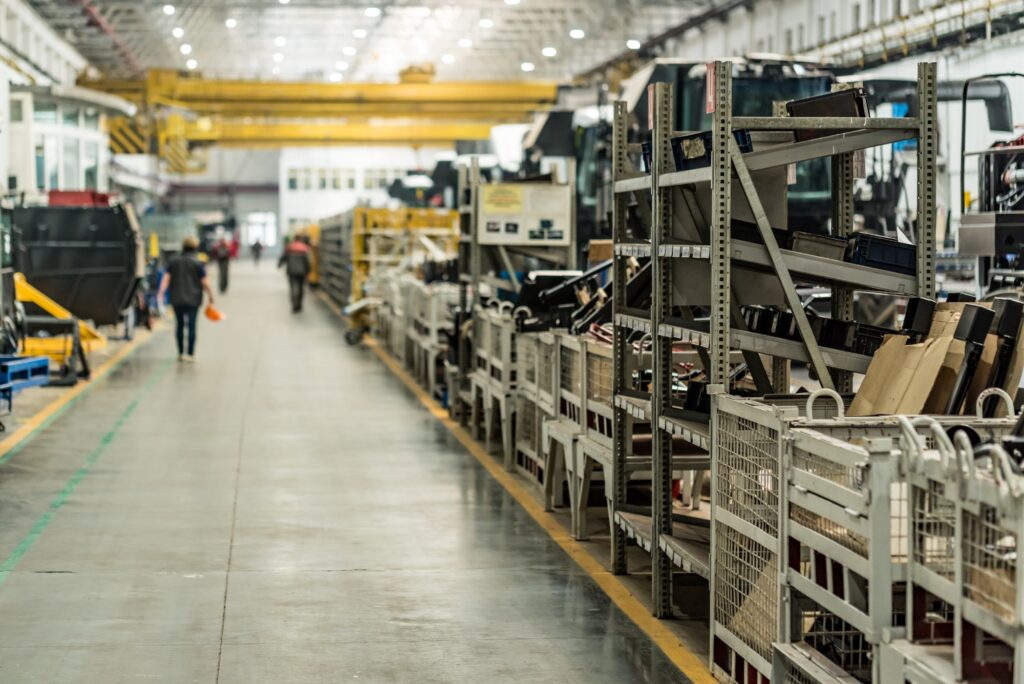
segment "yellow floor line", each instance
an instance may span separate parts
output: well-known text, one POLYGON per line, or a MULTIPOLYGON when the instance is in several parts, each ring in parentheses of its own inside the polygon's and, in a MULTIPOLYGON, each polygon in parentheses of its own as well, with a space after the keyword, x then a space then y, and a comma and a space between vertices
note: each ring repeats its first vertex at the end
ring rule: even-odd
POLYGON ((60 411, 77 397, 87 391, 141 345, 153 337, 153 332, 145 331, 139 331, 134 339, 128 342, 112 356, 92 371, 89 382, 79 382, 56 398, 19 426, 17 430, 0 441, 0 458, 2 458, 38 429, 44 423, 55 414, 60 411))
MULTIPOLYGON (((610 572, 581 544, 569 536, 558 520, 544 509, 522 484, 500 466, 459 423, 451 419, 448 414, 374 339, 367 337, 364 342, 419 400, 430 413, 445 426, 470 453, 509 493, 548 534, 591 578, 636 625, 650 637, 683 674, 696 684, 711 683, 716 681, 711 674, 704 659, 686 647, 669 627, 653 616, 641 600, 632 593, 622 580, 610 572)), ((337 307, 328 302, 330 307, 337 312, 337 307)))

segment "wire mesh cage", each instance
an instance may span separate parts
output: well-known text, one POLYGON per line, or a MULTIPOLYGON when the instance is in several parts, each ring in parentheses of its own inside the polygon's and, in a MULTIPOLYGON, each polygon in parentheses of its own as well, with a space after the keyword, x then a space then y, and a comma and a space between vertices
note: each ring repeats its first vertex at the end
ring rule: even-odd
POLYGON ((562 344, 559 350, 560 374, 560 389, 571 393, 577 397, 580 397, 581 383, 580 354, 579 350, 562 344))
POLYGON ((826 610, 812 601, 802 598, 799 616, 802 640, 859 681, 870 682, 872 669, 873 649, 864 634, 836 615, 826 610))
POLYGON ((777 554, 736 530, 724 525, 718 525, 715 549, 716 572, 713 599, 714 619, 769 662, 772 655, 772 644, 776 639, 779 627, 778 616, 778 565, 777 554))
POLYGON ((555 384, 554 372, 555 366, 555 344, 554 337, 547 341, 542 337, 538 337, 537 342, 537 378, 538 392, 549 397, 553 396, 555 384))
POLYGON ((977 513, 963 510, 963 552, 965 596, 1008 624, 1014 624, 1016 620, 1016 592, 1017 536, 1003 527, 1003 518, 994 507, 981 503, 977 513))
POLYGON ((781 459, 778 430, 764 424, 726 412, 720 412, 717 425, 718 435, 716 453, 718 473, 714 485, 717 491, 717 505, 771 535, 778 536, 779 520, 779 467, 781 459))
POLYGON ((916 484, 911 487, 911 526, 912 534, 911 543, 913 563, 921 566, 949 581, 953 581, 955 575, 956 557, 956 506, 954 501, 946 496, 946 483, 928 479, 923 487, 916 484))
POLYGON ((536 405, 524 397, 519 397, 517 401, 516 420, 516 438, 519 445, 527 448, 535 455, 539 447, 540 433, 536 405))
POLYGON ((586 371, 587 398, 591 400, 610 407, 612 403, 612 372, 613 368, 610 345, 605 345, 607 349, 598 349, 596 343, 588 342, 586 349, 586 371))
POLYGON ((517 359, 519 371, 519 380, 525 384, 529 389, 534 389, 537 383, 538 369, 538 342, 536 334, 520 333, 516 335, 517 359))

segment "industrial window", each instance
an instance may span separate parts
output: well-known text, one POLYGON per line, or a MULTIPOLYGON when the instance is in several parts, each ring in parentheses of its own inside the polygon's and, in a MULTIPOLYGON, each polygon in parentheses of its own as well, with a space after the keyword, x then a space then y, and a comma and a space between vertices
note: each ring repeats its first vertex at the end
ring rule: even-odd
POLYGON ((356 175, 354 170, 349 170, 345 171, 346 181, 345 185, 347 189, 352 190, 356 190, 356 175))
POLYGON ((341 190, 342 186, 342 171, 336 168, 331 170, 331 188, 334 190, 341 190))
POLYGON ((99 186, 99 147, 98 143, 92 142, 85 142, 83 148, 83 157, 84 189, 91 190, 96 190, 99 186))
POLYGON ((62 119, 62 123, 66 126, 78 127, 80 124, 80 108, 67 105, 62 105, 61 109, 62 119))
POLYGON ((793 34, 792 29, 786 29, 785 34, 785 49, 787 54, 791 54, 794 52, 793 39, 793 34))
POLYGON ((77 190, 81 188, 80 169, 80 160, 79 139, 76 137, 64 137, 62 146, 63 181, 61 187, 66 190, 77 190))
POLYGON ((57 106, 55 102, 49 102, 36 100, 34 104, 34 109, 33 118, 35 122, 47 124, 57 124, 57 106))
POLYGON ((84 112, 84 126, 89 129, 98 130, 99 128, 99 113, 97 108, 86 108, 84 112))
POLYGON ((34 155, 36 184, 36 188, 40 190, 45 190, 45 147, 42 137, 37 135, 34 141, 34 155))
POLYGON ((825 15, 818 15, 818 40, 819 44, 823 44, 827 41, 826 28, 826 20, 825 15))
POLYGON ((298 173, 296 169, 289 169, 288 172, 287 186, 288 190, 294 191, 298 189, 298 173))
POLYGON ((852 8, 852 32, 858 32, 861 28, 861 7, 859 3, 855 3, 852 8))
POLYGON ((326 169, 319 169, 317 175, 317 185, 318 189, 323 190, 327 190, 329 183, 329 171, 326 169))
POLYGON ((23 101, 20 99, 11 99, 10 104, 10 123, 18 123, 23 121, 23 101))
POLYGON ((806 46, 805 37, 805 28, 802 23, 798 24, 797 31, 797 45, 799 50, 803 50, 806 46))
POLYGON ((866 25, 870 27, 876 24, 877 18, 876 14, 877 12, 877 4, 876 0, 868 0, 867 7, 866 25))
POLYGON ((837 15, 835 11, 831 11, 829 18, 829 38, 835 41, 837 34, 837 15))
POLYGON ((312 169, 300 169, 300 189, 304 191, 309 191, 313 189, 313 173, 312 169))

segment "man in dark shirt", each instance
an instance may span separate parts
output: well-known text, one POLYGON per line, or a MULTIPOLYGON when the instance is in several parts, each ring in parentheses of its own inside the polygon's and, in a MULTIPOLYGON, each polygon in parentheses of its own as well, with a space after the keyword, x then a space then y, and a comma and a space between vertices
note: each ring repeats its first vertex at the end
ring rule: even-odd
POLYGON ((170 259, 159 289, 158 301, 163 303, 166 292, 170 291, 170 302, 176 315, 176 338, 180 361, 194 362, 196 326, 204 291, 206 293, 209 303, 213 305, 214 299, 207 275, 205 267, 198 257, 198 240, 192 236, 183 241, 182 252, 170 259), (188 331, 187 349, 185 343, 185 330, 186 324, 188 331))
POLYGON ((285 266, 289 282, 291 300, 293 312, 301 312, 305 283, 311 269, 310 251, 307 239, 297 237, 288 244, 279 262, 279 267, 285 266))

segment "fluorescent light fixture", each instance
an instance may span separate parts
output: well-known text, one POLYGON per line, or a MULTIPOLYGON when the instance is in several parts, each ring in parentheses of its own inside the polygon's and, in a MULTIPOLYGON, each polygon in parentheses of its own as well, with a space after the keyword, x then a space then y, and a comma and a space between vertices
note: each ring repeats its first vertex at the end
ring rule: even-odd
POLYGON ((514 6, 520 4, 520 0, 504 0, 505 4, 510 6, 514 6))
POLYGON ((344 71, 349 69, 349 63, 344 61, 338 61, 335 65, 335 69, 339 71, 344 71))
POLYGON ((521 65, 521 70, 528 73, 534 71, 536 67, 532 62, 523 62, 521 65))
POLYGON ((358 39, 363 39, 367 37, 367 30, 361 28, 353 30, 353 36, 358 39))
POLYGON ((485 29, 489 29, 494 27, 494 21, 488 18, 484 18, 479 20, 479 26, 485 29))
POLYGON ((367 7, 365 10, 365 15, 370 18, 375 18, 380 16, 382 12, 380 8, 376 7, 367 7))
POLYGON ((172 30, 172 35, 176 38, 182 38, 184 35, 184 29, 180 27, 177 27, 172 30))
POLYGON ((232 29, 236 28, 237 24, 237 20, 234 18, 229 18, 225 20, 225 25, 228 29, 232 29))
POLYGON ((197 60, 193 59, 189 59, 188 61, 187 59, 186 65, 189 70, 193 70, 197 68, 198 64, 197 60))
POLYGON ((557 56, 558 53, 556 48, 550 46, 542 48, 542 55, 549 58, 557 56))
POLYGON ((287 44, 287 40, 284 36, 279 36, 275 38, 275 46, 279 47, 283 47, 287 44))
POLYGON ((272 68, 272 74, 277 75, 281 74, 280 73, 280 68, 276 66, 272 68))
POLYGON ((165 4, 162 9, 164 14, 168 16, 175 14, 175 7, 170 4, 165 4))
POLYGON ((584 30, 577 28, 573 28, 575 29, 570 30, 569 34, 572 39, 577 40, 583 39, 585 36, 584 30))
POLYGON ((279 0, 279 3, 283 5, 285 5, 289 4, 290 0, 279 0))
POLYGON ((629 39, 626 44, 628 49, 632 50, 636 50, 640 49, 641 45, 641 41, 634 39, 629 39))
POLYGON ((347 56, 352 56, 356 55, 356 48, 349 46, 347 46, 342 49, 342 53, 347 56))
POLYGON ((473 41, 469 38, 463 38, 458 41, 458 45, 460 48, 467 49, 472 47, 473 41))
POLYGON ((283 62, 284 58, 283 54, 279 52, 273 54, 273 60, 277 63, 279 63, 283 62))
POLYGON ((452 64, 456 61, 454 55, 450 54, 446 54, 441 57, 441 61, 445 64, 452 64))
POLYGON ((329 74, 329 81, 336 83, 342 81, 342 74, 339 72, 333 72, 329 74))
POLYGON ((191 54, 192 50, 192 46, 187 43, 180 45, 180 50, 183 55, 187 55, 191 54))

